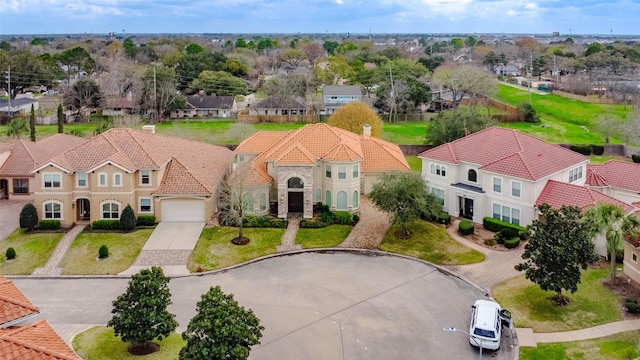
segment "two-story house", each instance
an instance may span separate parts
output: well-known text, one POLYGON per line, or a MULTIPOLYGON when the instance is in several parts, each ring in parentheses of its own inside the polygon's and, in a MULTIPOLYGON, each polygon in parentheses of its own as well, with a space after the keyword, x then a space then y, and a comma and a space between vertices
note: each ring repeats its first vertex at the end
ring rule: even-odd
POLYGON ((34 203, 41 219, 58 219, 64 227, 79 221, 93 221, 101 219, 119 219, 123 208, 130 204, 137 215, 155 215, 160 221, 187 221, 210 222, 216 210, 220 182, 230 169, 233 153, 226 148, 199 142, 157 134, 152 126, 146 131, 123 128, 113 128, 51 159, 33 170, 35 183, 34 190, 34 203))
POLYGON ((325 85, 322 89, 322 103, 320 113, 322 115, 332 115, 339 107, 349 103, 363 100, 361 86, 353 85, 325 85))
POLYGON ((249 211, 257 215, 268 214, 270 204, 276 205, 278 217, 285 218, 291 213, 302 213, 304 218, 311 218, 313 214, 313 203, 324 203, 333 210, 357 212, 359 208, 361 193, 368 193, 382 174, 394 171, 411 171, 400 149, 397 145, 370 136, 370 129, 365 128, 364 135, 359 135, 321 123, 307 125, 297 130, 283 132, 261 131, 246 139, 235 149, 235 176, 241 176, 252 199, 249 211))

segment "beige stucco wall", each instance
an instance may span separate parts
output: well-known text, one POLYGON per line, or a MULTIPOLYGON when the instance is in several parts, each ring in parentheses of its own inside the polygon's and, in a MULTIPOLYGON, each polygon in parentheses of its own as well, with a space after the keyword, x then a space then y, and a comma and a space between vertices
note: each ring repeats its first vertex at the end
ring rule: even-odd
POLYGON ((633 280, 638 283, 640 283, 640 267, 637 260, 633 262, 633 254, 636 254, 636 259, 640 259, 640 249, 636 248, 629 243, 625 242, 624 253, 624 262, 623 273, 630 277, 633 280))

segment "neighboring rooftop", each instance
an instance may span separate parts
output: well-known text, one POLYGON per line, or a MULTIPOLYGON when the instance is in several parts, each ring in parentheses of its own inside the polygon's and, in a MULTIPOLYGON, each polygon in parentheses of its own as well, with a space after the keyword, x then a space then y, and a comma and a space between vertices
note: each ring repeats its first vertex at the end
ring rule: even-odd
POLYGON ((611 160, 601 164, 591 164, 587 165, 587 185, 596 186, 606 186, 625 189, 640 193, 640 164, 616 160, 611 160))
POLYGON ((5 162, 0 168, 0 175, 5 176, 29 176, 33 169, 43 164, 51 158, 87 141, 88 139, 65 134, 55 134, 55 135, 33 142, 22 139, 15 139, 0 145, 0 153, 10 150, 10 155, 5 162))
POLYGON ((549 180, 538 197, 534 205, 538 206, 544 203, 548 204, 553 208, 558 209, 565 205, 570 206, 574 206, 583 209, 597 205, 600 203, 606 203, 619 206, 627 213, 634 211, 635 207, 588 187, 561 182, 553 180, 549 180))

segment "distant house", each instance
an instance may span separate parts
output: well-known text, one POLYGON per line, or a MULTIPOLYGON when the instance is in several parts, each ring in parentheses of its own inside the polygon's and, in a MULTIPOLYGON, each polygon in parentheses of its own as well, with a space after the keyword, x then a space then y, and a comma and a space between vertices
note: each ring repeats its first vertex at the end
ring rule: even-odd
POLYGON ((212 117, 225 118, 234 116, 237 112, 237 104, 234 96, 198 95, 189 96, 187 99, 187 109, 175 110, 171 111, 170 116, 172 118, 212 117))
POLYGON ((11 115, 11 117, 22 116, 29 114, 31 110, 31 107, 33 104, 34 110, 38 110, 39 106, 38 100, 28 97, 24 97, 22 98, 17 98, 10 101, 7 99, 0 99, 0 114, 6 116, 11 115))
POLYGON ((322 90, 322 103, 320 113, 322 115, 331 115, 341 106, 353 102, 363 100, 362 91, 360 86, 352 85, 325 85, 322 90))
POLYGON ((611 160, 601 164, 591 164, 587 165, 587 174, 586 183, 592 188, 627 203, 632 204, 640 201, 640 164, 616 160, 611 160))
POLYGON ((258 102, 249 108, 249 115, 304 115, 308 114, 309 106, 306 101, 306 100, 300 97, 294 97, 268 96, 268 97, 258 102))
POLYGON ((51 158, 78 145, 82 144, 86 139, 65 134, 58 134, 33 142, 21 139, 17 139, 4 143, 0 143, 0 199, 4 199, 32 195, 35 190, 34 174, 31 171, 51 158))
POLYGON ((131 92, 128 92, 126 96, 110 96, 106 98, 106 103, 102 110, 102 116, 116 116, 135 115, 139 114, 139 107, 136 101, 135 101, 131 92))

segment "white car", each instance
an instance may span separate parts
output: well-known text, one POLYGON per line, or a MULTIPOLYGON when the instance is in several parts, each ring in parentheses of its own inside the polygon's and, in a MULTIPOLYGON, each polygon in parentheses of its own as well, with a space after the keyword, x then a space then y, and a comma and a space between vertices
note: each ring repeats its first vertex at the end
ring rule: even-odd
POLYGON ((483 349, 498 350, 500 347, 500 343, 502 332, 502 326, 505 325, 511 326, 511 315, 509 311, 503 310, 497 302, 486 300, 477 300, 472 307, 472 311, 469 332, 470 336, 469 341, 470 345, 483 348, 483 349))

